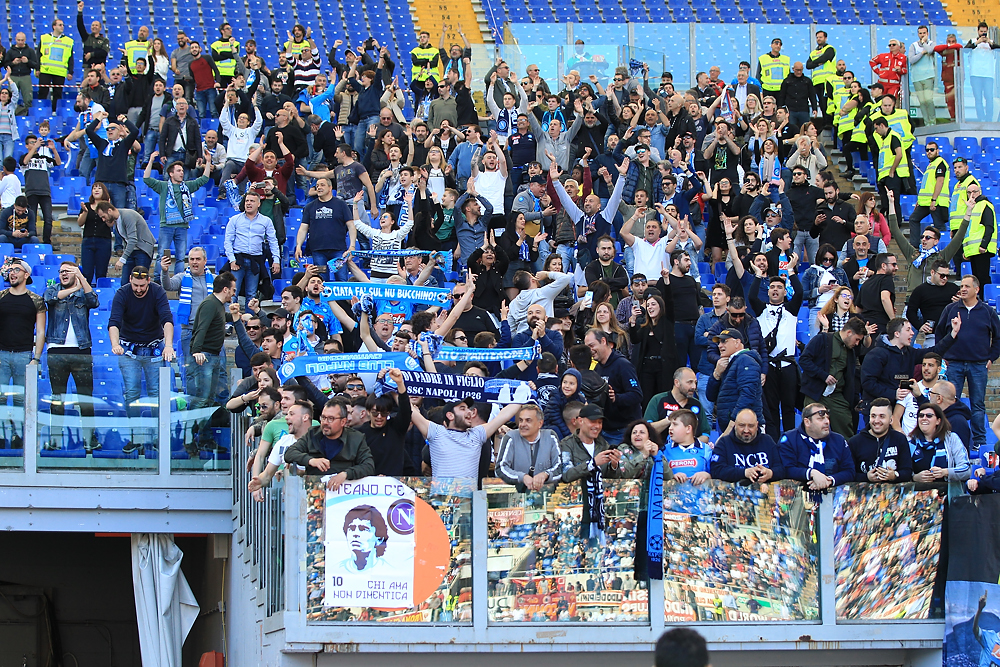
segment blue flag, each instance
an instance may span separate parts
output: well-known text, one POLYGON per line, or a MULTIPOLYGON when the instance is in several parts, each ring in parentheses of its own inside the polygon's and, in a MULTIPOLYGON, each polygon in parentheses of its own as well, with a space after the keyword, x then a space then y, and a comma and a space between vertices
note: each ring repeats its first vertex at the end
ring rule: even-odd
POLYGON ((360 352, 352 354, 306 355, 293 358, 281 364, 277 372, 280 381, 284 383, 289 377, 353 373, 374 373, 383 369, 394 368, 419 370, 420 364, 405 352, 360 352))
POLYGON ((650 474, 647 513, 647 544, 648 576, 653 579, 663 579, 663 475, 664 457, 663 450, 659 449, 653 459, 653 466, 650 474))

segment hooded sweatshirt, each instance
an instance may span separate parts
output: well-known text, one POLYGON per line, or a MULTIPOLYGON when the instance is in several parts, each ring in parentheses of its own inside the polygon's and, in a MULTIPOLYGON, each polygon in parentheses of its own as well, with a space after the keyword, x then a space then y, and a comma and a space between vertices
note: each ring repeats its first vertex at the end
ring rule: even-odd
POLYGON ((933 352, 943 356, 945 352, 951 348, 955 341, 951 334, 951 328, 949 324, 947 336, 938 339, 934 347, 917 349, 910 346, 900 348, 890 343, 886 333, 880 336, 873 350, 866 354, 861 367, 861 383, 864 399, 869 400, 879 397, 883 397, 895 403, 900 380, 913 378, 914 368, 922 363, 923 358, 929 353, 933 352))
POLYGON ((855 482, 868 482, 867 473, 876 466, 897 471, 899 476, 891 483, 909 482, 912 478, 913 470, 909 444, 905 435, 891 428, 884 436, 877 438, 868 430, 863 431, 852 437, 848 443, 855 465, 855 482))
POLYGON ((748 408, 754 411, 760 424, 765 421, 763 413, 761 376, 762 370, 761 358, 756 351, 744 349, 737 352, 731 359, 720 380, 711 375, 708 380, 707 393, 708 398, 715 403, 715 411, 720 430, 724 430, 740 411, 748 408))
POLYGON ((586 403, 587 401, 582 391, 583 381, 581 373, 572 367, 562 373, 559 380, 548 394, 548 398, 543 404, 544 426, 555 431, 559 440, 567 437, 572 433, 563 418, 562 412, 568 402, 575 401, 586 403), (568 375, 575 377, 577 381, 578 391, 571 397, 565 396, 561 389, 562 379, 568 375))
POLYGON ((710 459, 710 473, 713 479, 718 479, 732 483, 749 482, 744 473, 746 469, 760 465, 771 470, 773 475, 770 481, 782 480, 785 476, 785 470, 781 460, 777 445, 769 435, 760 432, 749 442, 742 442, 734 432, 720 438, 716 443, 710 459))
POLYGON ((606 416, 604 421, 605 431, 614 431, 622 428, 630 422, 641 418, 643 397, 639 384, 636 369, 628 359, 618 351, 612 351, 606 363, 597 365, 594 370, 606 380, 615 393, 615 401, 608 400, 605 409, 606 416))

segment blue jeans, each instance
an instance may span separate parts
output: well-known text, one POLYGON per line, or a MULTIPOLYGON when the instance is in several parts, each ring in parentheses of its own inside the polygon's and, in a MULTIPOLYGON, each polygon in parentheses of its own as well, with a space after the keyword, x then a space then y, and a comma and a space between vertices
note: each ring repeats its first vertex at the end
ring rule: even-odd
MULTIPOLYGON (((174 269, 175 274, 183 268, 183 264, 181 260, 186 254, 188 248, 187 241, 188 228, 184 227, 166 226, 161 226, 159 232, 157 252, 161 259, 166 251, 172 247, 175 260, 174 269)), ((156 282, 161 282, 161 268, 159 262, 157 262, 155 268, 154 274, 156 282)))
MULTIPOLYGON (((325 276, 329 276, 328 263, 331 259, 341 258, 346 249, 342 250, 311 250, 312 263, 321 267, 321 273, 325 276)), ((335 272, 334 280, 338 282, 345 282, 349 280, 350 276, 350 271, 345 262, 345 264, 335 272)))
POLYGON ((145 134, 144 143, 144 149, 142 155, 141 161, 144 165, 148 161, 152 152, 157 149, 159 141, 159 131, 150 128, 145 134))
MULTIPOLYGON (((123 381, 123 390, 126 410, 129 418, 141 417, 141 409, 133 405, 140 398, 143 378, 145 378, 147 396, 152 399, 158 398, 158 382, 159 368, 162 364, 162 356, 150 356, 133 358, 122 354, 118 359, 119 367, 123 381)), ((145 444, 155 444, 155 429, 133 429, 131 441, 145 444)), ((153 407, 152 412, 153 416, 157 415, 157 410, 153 407)))
MULTIPOLYGON (((26 366, 30 362, 32 351, 16 352, 0 350, 0 385, 12 384, 21 388, 20 392, 15 391, 13 399, 15 406, 24 406, 24 389, 26 373, 26 366)), ((6 404, 6 399, 3 399, 3 404, 6 404)))
POLYGON ((117 208, 128 208, 128 202, 127 183, 105 183, 107 188, 113 205, 117 208))
POLYGON ((358 155, 358 161, 363 162, 365 155, 365 142, 367 135, 367 129, 372 126, 377 125, 380 118, 376 115, 363 118, 354 131, 354 148, 358 155))
POLYGON ((106 277, 109 263, 112 252, 112 240, 98 237, 84 237, 81 244, 81 271, 89 283, 94 284, 96 279, 106 277))
POLYGON ((15 143, 11 134, 0 134, 0 161, 1 163, 5 157, 14 157, 14 149, 15 143))
POLYGON ((624 427, 614 430, 604 429, 602 434, 604 438, 609 445, 616 446, 621 443, 624 435, 624 427))
POLYGON ((129 257, 125 258, 125 263, 122 270, 121 283, 122 286, 129 284, 130 274, 134 267, 139 266, 144 266, 149 268, 152 261, 151 257, 143 251, 135 250, 129 257))
MULTIPOLYGON (((355 146, 355 139, 357 132, 357 126, 353 125, 339 125, 344 134, 341 143, 345 143, 353 147, 355 146)), ((332 164, 327 166, 333 166, 332 164)))
POLYGON ((90 177, 96 164, 96 159, 90 156, 90 147, 82 143, 81 148, 81 155, 78 170, 80 176, 84 177, 88 184, 92 183, 90 177))
MULTIPOLYGON (((702 349, 694 344, 695 332, 695 325, 685 322, 675 322, 674 326, 676 351, 678 364, 678 367, 687 366, 693 369, 698 367, 700 361, 702 349), (684 363, 687 358, 691 359, 688 363, 684 363)), ((671 378, 668 382, 672 382, 671 378)))
POLYGON ((208 407, 211 403, 221 376, 225 375, 225 357, 220 354, 213 355, 206 354, 205 364, 198 365, 192 355, 187 355, 185 359, 187 378, 187 393, 193 397, 188 409, 196 409, 208 407))
POLYGON ((571 245, 563 244, 556 247, 556 252, 563 260, 563 272, 568 273, 573 273, 575 266, 575 259, 574 252, 575 248, 571 245))
POLYGON ((970 76, 970 81, 974 98, 977 115, 976 120, 980 122, 993 122, 994 100, 993 86, 994 80, 990 77, 970 76))
POLYGON ((252 273, 246 262, 240 264, 240 269, 232 272, 236 280, 236 295, 239 296, 245 294, 248 301, 249 300, 257 297, 257 292, 259 281, 259 274, 252 273), (242 289, 245 283, 245 292, 242 289))
POLYGON ((972 416, 971 426, 973 447, 977 449, 986 444, 985 426, 986 418, 985 397, 988 373, 985 362, 973 362, 947 361, 947 380, 955 385, 956 397, 959 401, 965 384, 968 381, 968 392, 972 416))
POLYGON ((635 261, 633 248, 623 243, 623 258, 627 274, 630 278, 634 273, 634 263, 635 261))
POLYGON ((714 426, 716 422, 714 414, 714 403, 709 400, 707 394, 707 387, 709 374, 700 374, 699 372, 697 386, 699 400, 703 410, 707 411, 707 415, 711 426, 714 426))
POLYGON ((806 263, 810 263, 815 259, 819 244, 819 239, 811 236, 809 232, 800 231, 795 233, 794 246, 794 251, 799 257, 801 262, 806 263))
POLYGON ((809 308, 809 337, 810 339, 819 333, 819 325, 817 317, 821 309, 817 307, 815 308, 809 308))
POLYGON ((195 100, 199 116, 199 119, 214 118, 215 102, 217 95, 215 88, 210 88, 205 90, 195 92, 195 100))

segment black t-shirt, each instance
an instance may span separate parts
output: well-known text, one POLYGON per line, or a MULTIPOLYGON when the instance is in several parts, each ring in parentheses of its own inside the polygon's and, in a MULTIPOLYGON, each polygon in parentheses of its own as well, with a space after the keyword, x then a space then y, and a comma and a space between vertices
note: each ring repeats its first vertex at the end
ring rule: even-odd
POLYGON ((453 328, 463 330, 471 342, 475 335, 481 332, 489 332, 499 336, 499 332, 485 309, 474 306, 468 311, 464 312, 460 315, 453 328))
POLYGON ((0 328, 0 350, 10 352, 23 352, 32 350, 34 345, 36 316, 38 312, 45 312, 45 303, 41 298, 29 292, 24 294, 18 295, 11 294, 9 290, 5 290, 0 293, 0 316, 3 320, 4 326, 0 328))
POLYGON ((699 283, 689 275, 678 277, 671 274, 670 281, 670 288, 673 300, 674 322, 689 322, 700 317, 700 297, 701 289, 699 283))
POLYGON ((890 299, 894 306, 895 286, 893 276, 886 274, 876 274, 868 279, 861 287, 859 291, 859 304, 862 310, 861 317, 870 323, 876 323, 884 326, 889 323, 889 319, 882 304, 881 297, 883 291, 889 291, 890 299))
POLYGON ((83 227, 83 238, 89 238, 94 237, 98 238, 111 239, 112 235, 111 229, 99 216, 96 210, 92 208, 88 204, 84 204, 82 208, 86 212, 86 216, 83 227))
POLYGON ((50 165, 54 165, 55 161, 51 154, 51 150, 46 146, 42 146, 31 159, 27 160, 27 153, 21 157, 20 164, 25 167, 24 172, 25 185, 24 190, 25 195, 51 195, 49 172, 50 165))

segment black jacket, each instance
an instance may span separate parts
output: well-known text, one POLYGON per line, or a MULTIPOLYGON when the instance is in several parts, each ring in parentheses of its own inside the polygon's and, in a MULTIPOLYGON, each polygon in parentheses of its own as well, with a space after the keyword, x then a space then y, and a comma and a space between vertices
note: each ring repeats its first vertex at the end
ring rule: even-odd
POLYGON ((867 400, 883 397, 895 404, 900 380, 912 379, 915 366, 920 365, 926 355, 933 352, 942 355, 954 344, 955 340, 949 332, 945 337, 937 339, 935 347, 921 348, 905 347, 901 349, 889 343, 885 335, 880 336, 873 349, 865 355, 861 368, 861 381, 863 398, 867 400))
POLYGON ((38 57, 34 49, 26 44, 24 47, 10 46, 3 57, 2 64, 3 67, 11 67, 11 76, 27 76, 31 74, 32 70, 38 69, 39 65, 38 57), (28 59, 28 63, 13 64, 13 59, 24 57, 28 59))
MULTIPOLYGON (((173 149, 178 136, 182 129, 181 120, 175 115, 165 120, 160 136, 160 142, 159 147, 160 155, 168 158, 174 153, 173 149)), ((201 153, 201 146, 202 138, 198 123, 192 116, 185 116, 183 130, 185 139, 184 146, 188 156, 187 160, 196 159, 201 153)))
POLYGON ((793 183, 785 191, 793 210, 795 226, 799 232, 811 232, 816 216, 817 200, 823 199, 823 191, 818 187, 811 185, 807 182, 800 185, 793 183))
POLYGON ((316 426, 287 449, 284 456, 286 462, 305 467, 307 475, 334 475, 346 471, 348 480, 354 480, 373 475, 375 471, 374 461, 363 434, 355 429, 345 427, 342 436, 343 446, 339 453, 331 460, 329 470, 324 472, 310 465, 309 460, 316 458, 327 458, 320 442, 324 439, 321 427, 316 426))
POLYGON ((612 261, 613 271, 611 278, 605 277, 600 260, 595 259, 585 267, 585 274, 586 284, 590 285, 596 280, 600 280, 606 283, 613 293, 618 292, 628 287, 630 283, 626 270, 623 266, 612 261))
POLYGON ((297 163, 304 163, 309 155, 308 146, 306 138, 306 132, 298 124, 295 120, 291 120, 284 128, 277 128, 277 126, 273 126, 268 130, 266 139, 265 150, 273 150, 278 156, 282 155, 275 133, 282 132, 284 145, 295 158, 297 163))
POLYGON ((790 73, 782 82, 778 97, 778 105, 787 107, 790 112, 799 112, 815 110, 819 106, 814 87, 810 78, 805 76, 796 76, 790 73))
POLYGON ((119 141, 113 150, 111 156, 104 156, 103 151, 109 145, 109 141, 99 136, 96 131, 101 122, 100 120, 94 120, 86 129, 87 136, 98 152, 97 165, 95 179, 103 183, 126 183, 132 181, 127 172, 127 166, 129 151, 139 135, 138 129, 131 122, 126 120, 125 125, 129 132, 127 136, 119 141))
POLYGON ((328 167, 333 168, 337 163, 335 153, 339 143, 334 132, 334 124, 328 121, 324 121, 313 135, 313 146, 314 152, 321 153, 328 167))

